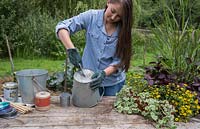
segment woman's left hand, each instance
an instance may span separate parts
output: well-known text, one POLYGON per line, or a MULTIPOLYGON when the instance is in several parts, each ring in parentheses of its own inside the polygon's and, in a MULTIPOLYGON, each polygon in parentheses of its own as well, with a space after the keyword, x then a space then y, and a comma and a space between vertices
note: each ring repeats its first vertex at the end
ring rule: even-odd
POLYGON ((95 89, 100 87, 103 80, 105 79, 106 75, 105 71, 100 71, 102 72, 98 72, 92 75, 94 76, 90 77, 92 78, 92 82, 90 83, 90 87, 91 89, 95 89))

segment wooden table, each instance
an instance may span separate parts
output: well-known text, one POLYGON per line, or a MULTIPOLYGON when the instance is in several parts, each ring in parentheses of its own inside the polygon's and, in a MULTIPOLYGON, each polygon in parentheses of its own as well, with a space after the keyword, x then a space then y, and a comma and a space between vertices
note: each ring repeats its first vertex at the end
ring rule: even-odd
MULTIPOLYGON (((43 112, 39 111, 36 110, 31 113, 20 115, 17 118, 13 119, 4 119, 0 118, 0 128, 3 129, 3 128, 10 129, 8 128, 15 129, 81 129, 79 128, 88 129, 108 129, 106 128, 113 129, 154 129, 154 127, 151 122, 150 122, 146 120, 142 117, 138 115, 126 115, 118 113, 114 110, 113 106, 114 100, 115 102, 115 97, 103 97, 102 101, 96 106, 92 108, 82 108, 74 107, 72 104, 70 107, 64 108, 60 107, 59 102, 59 100, 57 96, 53 96, 51 99, 51 109, 47 111, 43 112)), ((178 123, 178 128, 183 129, 200 129, 200 124, 197 122, 191 122, 189 123, 178 123)))

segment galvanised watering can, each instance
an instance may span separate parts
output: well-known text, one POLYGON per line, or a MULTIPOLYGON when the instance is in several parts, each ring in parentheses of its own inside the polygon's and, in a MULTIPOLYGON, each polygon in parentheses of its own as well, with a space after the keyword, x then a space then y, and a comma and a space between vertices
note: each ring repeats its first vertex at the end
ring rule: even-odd
POLYGON ((101 99, 100 93, 99 92, 99 88, 93 89, 93 91, 90 87, 90 82, 91 84, 92 80, 91 78, 94 73, 94 72, 88 69, 82 69, 82 71, 75 72, 74 76, 72 92, 72 102, 74 106, 81 107, 85 108, 92 107, 98 104, 98 103, 101 99), (84 76, 83 74, 82 72, 84 72, 84 76))

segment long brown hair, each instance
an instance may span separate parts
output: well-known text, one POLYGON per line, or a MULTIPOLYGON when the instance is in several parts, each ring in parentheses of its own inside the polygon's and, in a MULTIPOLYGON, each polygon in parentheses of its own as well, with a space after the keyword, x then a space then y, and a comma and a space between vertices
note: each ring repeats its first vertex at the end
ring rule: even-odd
POLYGON ((131 38, 132 20, 132 0, 111 0, 108 2, 113 3, 121 3, 122 5, 123 10, 122 19, 120 23, 121 25, 121 29, 119 33, 117 46, 116 51, 116 56, 120 58, 121 60, 120 64, 118 65, 121 67, 127 72, 130 66, 130 62, 132 53, 132 42, 131 38))

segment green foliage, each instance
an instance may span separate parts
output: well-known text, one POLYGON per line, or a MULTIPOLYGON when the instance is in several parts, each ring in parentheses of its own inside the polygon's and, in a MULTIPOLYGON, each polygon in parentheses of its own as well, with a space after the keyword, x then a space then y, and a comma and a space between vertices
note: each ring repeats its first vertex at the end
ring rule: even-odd
POLYGON ((138 105, 139 104, 135 103, 136 98, 133 97, 133 93, 131 92, 130 91, 131 88, 127 88, 125 85, 122 90, 117 94, 117 99, 115 103, 114 104, 115 107, 118 112, 128 114, 136 114, 140 112, 140 111, 141 110, 137 109, 138 105))
POLYGON ((54 91, 63 91, 63 87, 64 77, 64 72, 57 72, 55 73, 52 74, 54 75, 50 75, 47 80, 47 88, 54 91))
MULTIPOLYGON (((156 51, 154 47, 151 47, 151 45, 153 41, 153 36, 150 32, 146 30, 134 29, 133 31, 132 38, 133 54, 133 61, 134 63, 136 59, 142 59, 142 62, 140 62, 140 66, 145 66, 150 61, 152 61, 152 59, 148 59, 149 56, 150 58, 150 53, 154 52, 156 51)), ((154 58, 154 56, 151 57, 154 58)))
POLYGON ((166 68, 169 72, 177 74, 178 76, 178 82, 186 82, 190 83, 193 81, 194 77, 198 75, 199 73, 197 69, 199 69, 200 55, 198 54, 200 51, 200 30, 193 30, 195 29, 189 27, 188 23, 190 19, 185 17, 184 13, 184 9, 183 9, 181 22, 177 21, 174 14, 174 10, 170 9, 168 6, 164 6, 165 8, 164 12, 165 10, 164 16, 165 20, 164 24, 160 25, 156 25, 156 27, 153 31, 155 38, 153 43, 155 48, 156 48, 157 56, 161 56, 162 58, 161 62, 165 69, 166 68))
POLYGON ((171 106, 167 100, 164 100, 164 101, 151 98, 149 92, 142 92, 138 94, 131 89, 131 87, 124 86, 122 90, 117 94, 117 100, 114 104, 116 110, 121 113, 130 114, 139 114, 155 122, 156 122, 156 128, 158 128, 167 127, 172 129, 176 128, 175 124, 174 123, 174 116, 173 114, 175 111, 172 105, 171 106))
MULTIPOLYGON (((12 53, 16 57, 20 57, 29 58, 38 57, 42 55, 44 57, 49 57, 59 59, 65 59, 65 52, 64 48, 55 35, 55 27, 58 22, 62 20, 70 17, 84 11, 89 9, 89 6, 97 8, 104 4, 103 2, 99 2, 96 0, 89 1, 92 2, 84 1, 61 0, 49 1, 45 0, 33 1, 29 0, 15 1, 6 0, 0 2, 0 21, 1 25, 0 36, 0 57, 8 57, 8 53, 5 41, 5 36, 7 35, 11 48, 12 53)), ((85 43, 84 36, 84 32, 81 32, 72 37, 73 42, 79 47, 79 50, 83 51, 83 47, 85 43)))
POLYGON ((55 33, 55 27, 57 23, 57 21, 48 15, 44 13, 45 14, 41 14, 38 10, 32 14, 30 14, 24 19, 19 23, 20 28, 15 31, 16 32, 15 36, 17 42, 14 42, 13 47, 13 48, 16 52, 15 56, 20 57, 32 57, 36 56, 51 57, 56 58, 61 57, 65 57, 65 53, 64 48, 57 38, 56 40, 55 33))
POLYGON ((35 7, 41 7, 41 10, 44 12, 49 12, 52 17, 58 17, 62 19, 64 18, 65 19, 71 17, 89 9, 92 8, 98 9, 99 8, 104 8, 106 2, 105 1, 93 0, 38 0, 36 1, 35 2, 35 7))
POLYGON ((154 20, 156 18, 153 18, 154 15, 159 15, 159 12, 157 11, 160 11, 159 1, 149 0, 134 0, 134 14, 135 24, 140 27, 142 28, 147 27, 152 25, 152 19, 151 21, 152 17, 154 20))
POLYGON ((198 103, 197 94, 186 89, 187 85, 188 84, 184 84, 184 86, 182 87, 178 85, 171 83, 173 84, 165 85, 156 85, 150 86, 145 89, 145 91, 149 92, 151 97, 158 100, 166 100, 175 107, 175 111, 174 115, 175 117, 175 121, 182 122, 187 122, 189 121, 191 117, 196 116, 199 112, 200 107, 198 103))
MULTIPOLYGON (((184 22, 186 22, 188 17, 190 20, 188 22, 189 26, 194 26, 195 28, 199 28, 199 18, 200 10, 199 5, 200 7, 200 2, 197 0, 179 0, 177 1, 172 0, 168 1, 164 1, 165 2, 166 2, 169 7, 173 10, 174 14, 175 17, 177 21, 180 25, 184 25, 184 22)), ((162 2, 163 4, 163 0, 162 2)))
POLYGON ((138 74, 140 73, 131 72, 128 72, 127 75, 126 81, 126 85, 130 86, 133 90, 135 92, 140 93, 144 91, 144 90, 147 86, 148 85, 146 80, 144 80, 144 77, 142 73, 138 74))
MULTIPOLYGON (((149 94, 149 98, 151 98, 150 102, 148 102, 149 104, 144 104, 145 108, 147 105, 146 111, 148 108, 149 112, 148 113, 144 112, 142 115, 146 116, 151 115, 152 119, 156 120, 157 118, 154 114, 150 113, 157 105, 156 101, 168 101, 171 106, 172 104, 175 109, 173 113, 175 122, 186 122, 190 121, 190 118, 195 116, 198 115, 200 107, 198 97, 196 92, 188 90, 188 84, 177 84, 173 83, 165 84, 151 85, 153 86, 147 85, 147 81, 146 83, 142 74, 138 74, 133 72, 129 72, 127 75, 126 85, 127 85, 119 94, 117 97, 117 109, 119 112, 126 113, 136 113, 128 110, 132 110, 132 105, 136 105, 138 105, 138 103, 137 98, 138 99, 139 94, 141 94, 140 97, 146 101, 145 98, 145 94, 147 93, 149 94), (135 96, 133 95, 137 95, 136 99, 133 97, 131 98, 130 96, 135 96), (149 105, 152 101, 152 106, 149 105), (121 99, 119 98, 123 98, 123 102, 121 99), (137 103, 137 104, 134 102, 136 101, 137 103)), ((141 106, 138 106, 140 110, 145 110, 141 106)), ((170 109, 165 109, 168 110, 170 109)))
MULTIPOLYGON (((39 0, 35 1, 27 0, 21 0, 20 2, 16 0, 11 1, 9 0, 2 0, 0 3, 0 22, 1 26, 0 33, 0 57, 8 57, 7 47, 5 41, 5 35, 7 35, 11 48, 13 55, 18 56, 29 57, 39 56, 37 55, 47 56, 53 58, 58 58, 63 59, 65 56, 64 48, 59 42, 56 38, 54 33, 55 25, 60 21, 68 18, 78 14, 86 10, 93 8, 97 9, 101 9, 105 7, 106 1, 92 0, 39 0), (46 46, 50 44, 50 47, 46 46)), ((140 0, 135 0, 134 3, 133 13, 135 21, 134 27, 154 27, 153 22, 154 20, 161 24, 166 20, 163 17, 164 13, 161 1, 148 0, 138 1, 140 0)), ((165 2, 169 5, 169 7, 173 6, 174 16, 180 24, 181 19, 185 18, 185 21, 187 21, 186 16, 192 19, 188 21, 188 25, 194 25, 194 27, 198 27, 200 22, 198 21, 199 19, 200 9, 198 5, 200 4, 198 0, 189 1, 187 0, 181 2, 177 1, 170 0, 165 2), (185 16, 179 15, 184 11, 185 16), (176 5, 176 7, 172 5, 176 5)), ((143 66, 146 62, 146 52, 153 51, 155 50, 150 48, 151 40, 151 36, 149 37, 145 35, 139 35, 137 39, 133 36, 135 52, 135 58, 143 58, 143 66), (140 38, 142 39, 140 42, 140 38)), ((72 38, 74 43, 78 44, 80 50, 82 51, 85 42, 80 40, 84 40, 84 32, 80 32, 82 33, 76 35, 76 38, 72 38)), ((171 16, 170 19, 174 19, 171 16)))
POLYGON ((155 21, 160 24, 164 23, 165 22, 164 15, 163 5, 165 5, 165 4, 171 8, 172 9, 173 7, 175 19, 180 23, 181 23, 183 17, 184 18, 190 18, 189 25, 196 27, 194 28, 199 28, 199 18, 200 10, 199 5, 200 7, 200 2, 197 0, 161 0, 157 1, 153 0, 141 0, 143 1, 138 0, 134 0, 134 13, 135 25, 141 28, 153 27, 154 25, 154 21, 155 21), (184 11, 184 17, 182 16, 182 12, 184 11))
POLYGON ((71 36, 71 39, 74 44, 78 49, 81 53, 82 55, 83 51, 83 50, 85 46, 86 41, 85 36, 85 31, 80 31, 75 34, 71 36))
POLYGON ((14 39, 16 39, 16 35, 17 31, 20 27, 19 25, 21 20, 26 17, 29 13, 33 11, 32 1, 28 0, 22 0, 19 2, 15 0, 12 1, 8 0, 2 0, 4 1, 0 1, 0 22, 1 26, 0 33, 0 57, 6 57, 8 52, 7 53, 7 49, 6 45, 5 36, 7 36, 11 46, 11 50, 14 51, 12 44, 12 43, 17 42, 19 42, 14 39))
POLYGON ((47 80, 47 87, 52 90, 55 91, 64 91, 65 89, 64 84, 65 86, 65 79, 66 77, 66 90, 70 92, 71 92, 73 81, 73 76, 75 72, 76 69, 75 68, 70 62, 68 65, 67 63, 67 69, 66 73, 67 75, 65 76, 66 65, 65 63, 65 67, 64 65, 65 69, 64 70, 59 72, 55 72, 51 75, 49 77, 47 80))

